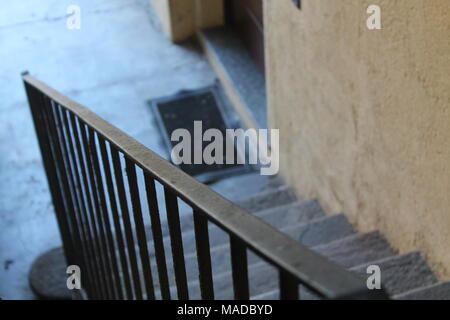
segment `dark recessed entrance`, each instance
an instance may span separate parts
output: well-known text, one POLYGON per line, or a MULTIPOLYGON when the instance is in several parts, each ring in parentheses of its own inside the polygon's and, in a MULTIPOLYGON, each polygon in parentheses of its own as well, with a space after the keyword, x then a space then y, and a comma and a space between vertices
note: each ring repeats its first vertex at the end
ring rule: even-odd
POLYGON ((227 24, 232 26, 247 48, 252 58, 263 73, 265 69, 264 50, 264 33, 263 10, 263 0, 226 0, 225 3, 226 6, 227 24))

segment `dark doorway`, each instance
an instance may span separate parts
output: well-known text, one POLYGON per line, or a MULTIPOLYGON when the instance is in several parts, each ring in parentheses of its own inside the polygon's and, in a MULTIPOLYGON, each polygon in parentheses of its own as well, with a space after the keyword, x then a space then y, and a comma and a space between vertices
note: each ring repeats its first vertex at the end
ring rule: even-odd
POLYGON ((255 63, 256 63, 263 73, 265 69, 264 54, 264 33, 263 10, 263 0, 226 0, 227 24, 231 25, 238 35, 243 41, 255 63))

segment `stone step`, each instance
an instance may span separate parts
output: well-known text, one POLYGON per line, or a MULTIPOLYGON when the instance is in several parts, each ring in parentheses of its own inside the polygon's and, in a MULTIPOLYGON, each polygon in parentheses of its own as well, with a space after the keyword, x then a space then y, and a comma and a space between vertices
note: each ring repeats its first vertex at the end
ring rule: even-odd
POLYGON ((355 230, 344 214, 340 214, 336 215, 330 216, 320 218, 292 230, 288 227, 286 233, 304 245, 311 247, 318 246, 324 244, 330 243, 339 239, 345 238, 355 234, 355 230))
MULTIPOLYGON (((347 268, 358 266, 371 261, 377 261, 384 258, 394 256, 395 254, 385 239, 376 231, 371 233, 352 235, 326 244, 313 247, 313 250, 329 258, 335 262, 347 268)), ((232 290, 232 284, 230 260, 227 242, 223 246, 212 247, 213 275, 216 288, 215 290, 217 298, 222 299, 228 299, 233 298, 229 295, 232 290)), ((271 266, 262 261, 253 254, 249 253, 249 273, 252 296, 256 296, 276 290, 278 285, 277 281, 278 277, 277 271, 271 266)), ((197 279, 198 273, 198 268, 194 250, 186 261, 189 285, 191 293, 191 298, 195 300, 200 298, 199 284, 197 279)), ((293 232, 297 232, 297 235, 302 234, 301 230, 311 228, 318 230, 321 224, 326 229, 330 225, 335 225, 344 224, 343 215, 336 215, 330 217, 317 219, 313 225, 317 223, 319 224, 313 227, 307 225, 291 226, 282 230, 292 236, 293 232)), ((314 299, 313 295, 307 292, 302 288, 302 298, 314 299)), ((172 290, 176 290, 174 286, 172 267, 168 265, 171 280, 172 290)), ((349 227, 344 231, 349 233, 354 231, 349 227)), ((223 240, 227 240, 226 235, 223 231, 223 240)), ((303 240, 310 241, 308 237, 303 237, 303 240)), ((156 270, 156 266, 153 266, 153 270, 156 270)), ((195 241, 193 237, 190 241, 195 241)), ((158 288, 158 283, 154 285, 158 288)), ((171 260, 169 257, 167 261, 171 260)))
POLYGON ((268 128, 266 111, 267 100, 265 78, 252 61, 244 44, 234 33, 232 29, 228 26, 217 27, 204 29, 199 32, 199 40, 206 54, 216 68, 218 76, 221 82, 232 83, 226 89, 235 97, 239 97, 235 107, 239 112, 242 116, 241 118, 245 126, 251 128, 268 128))
POLYGON ((355 235, 312 248, 317 252, 344 267, 349 268, 373 261, 375 261, 389 257, 394 256, 395 253, 386 240, 378 231, 377 231, 355 235))
MULTIPOLYGON (((436 284, 437 280, 433 273, 425 261, 418 252, 413 252, 407 254, 390 257, 351 268, 350 270, 365 278, 367 277, 367 268, 372 265, 376 265, 380 267, 382 285, 390 295, 396 299, 405 300, 419 300, 428 299, 432 300, 437 299, 443 300, 450 299, 450 283, 444 283, 436 284)), ((275 289, 256 296, 251 299, 258 300, 271 300, 279 298, 279 291, 275 289)), ((300 298, 306 300, 316 300, 319 298, 309 291, 300 289, 300 298)))
POLYGON ((316 200, 301 200, 299 201, 293 202, 268 209, 256 212, 254 214, 273 226, 280 229, 286 226, 302 224, 326 216, 320 205, 316 200))
POLYGON ((264 192, 259 193, 253 196, 241 199, 242 200, 235 201, 237 205, 251 213, 260 211, 265 210, 287 204, 297 201, 296 197, 290 188, 286 186, 281 186, 276 189, 272 189, 264 192))
POLYGON ((371 265, 379 266, 381 270, 381 284, 391 296, 398 295, 420 287, 433 285, 437 283, 437 279, 428 265, 419 252, 413 252, 377 261, 375 261, 350 269, 351 270, 367 278, 367 267, 371 265))
MULTIPOLYGON (((434 275, 424 260, 418 252, 412 252, 407 254, 394 256, 360 265, 349 269, 349 270, 358 274, 364 279, 368 278, 367 268, 374 265, 380 267, 381 271, 381 284, 386 291, 391 296, 419 287, 435 284, 437 281, 434 275)), ((308 300, 317 300, 319 298, 308 290, 305 289, 300 292, 301 299, 308 300)))
POLYGON ((440 283, 428 286, 418 288, 404 293, 399 295, 394 296, 394 299, 401 300, 450 300, 450 282, 443 282, 445 283, 440 283))
MULTIPOLYGON (((250 295, 255 299, 276 299, 279 295, 277 289, 279 284, 278 279, 278 273, 276 269, 270 265, 264 262, 260 262, 249 266, 249 273, 250 295)), ((370 233, 364 237, 350 236, 342 241, 338 240, 331 243, 338 243, 352 249, 352 250, 343 250, 342 253, 346 252, 352 255, 352 259, 347 260, 340 256, 332 255, 336 262, 340 261, 348 265, 352 262, 356 265, 360 265, 358 262, 368 257, 364 252, 360 252, 360 257, 353 249, 361 247, 365 250, 365 247, 360 244, 369 242, 374 244, 381 251, 375 254, 376 249, 372 249, 372 256, 382 257, 388 254, 394 255, 388 244, 376 233, 370 233), (372 241, 367 241, 369 237, 372 241), (383 247, 381 243, 385 242, 383 247)), ((233 294, 232 279, 231 272, 226 272, 214 277, 215 291, 217 299, 222 300, 231 299, 233 294)), ((199 283, 195 281, 190 283, 190 290, 191 298, 195 300, 200 298, 199 283)), ((301 298, 307 300, 318 299, 313 294, 304 288, 299 288, 301 298)), ((326 247, 328 245, 316 247, 315 250, 329 253, 329 251, 321 250, 322 247, 326 247)), ((334 245, 329 247, 335 247, 334 245)))
MULTIPOLYGON (((283 229, 281 231, 296 239, 305 245, 310 247, 333 241, 340 238, 349 236, 355 232, 353 228, 344 215, 336 215, 332 216, 319 218, 308 223, 293 225, 289 225, 283 229)), ((230 272, 231 268, 231 261, 229 247, 228 243, 211 248, 211 257, 213 273, 218 275, 222 273, 230 272)), ((196 252, 193 252, 185 257, 186 270, 188 279, 192 280, 194 286, 197 279, 198 273, 198 269, 196 252)), ((251 266, 262 261, 257 255, 249 251, 248 254, 248 264, 251 266)), ((168 262, 168 270, 171 284, 174 285, 173 266, 169 257, 168 262)), ((156 263, 153 267, 156 271, 156 263)))
MULTIPOLYGON (((234 202, 245 201, 259 194, 264 194, 279 190, 282 192, 288 189, 281 181, 279 177, 262 176, 256 172, 232 176, 218 181, 209 185, 209 187, 229 200, 234 202)), ((165 225, 167 221, 165 203, 164 190, 161 184, 156 182, 155 186, 160 216, 163 226, 165 225)), ((182 201, 178 201, 181 220, 191 217, 191 213, 192 209, 182 201)), ((145 185, 143 179, 138 179, 139 190, 142 195, 145 194, 145 185)), ((145 216, 150 215, 145 205, 142 209, 145 216)), ((292 196, 292 192, 290 192, 288 196, 292 196)), ((163 232, 167 232, 166 228, 163 232)), ((275 201, 274 205, 277 205, 275 201)))
MULTIPOLYGON (((296 202, 296 199, 292 192, 288 187, 283 186, 275 189, 268 190, 251 196, 250 197, 235 201, 236 204, 251 213, 255 213, 260 212, 264 214, 272 208, 276 208, 280 206, 285 206, 290 204, 296 202)), ((194 229, 192 210, 190 209, 187 211, 180 212, 180 224, 182 232, 188 232, 194 229)), ((323 212, 316 200, 302 203, 304 210, 323 212)), ((166 219, 162 216, 161 223, 161 228, 163 237, 167 237, 169 235, 169 231, 166 219)), ((151 235, 151 226, 146 226, 147 235, 151 235)), ((161 215, 165 215, 164 211, 160 210, 161 215)))
MULTIPOLYGON (((249 266, 249 272, 250 294, 252 296, 258 295, 272 290, 278 285, 278 273, 275 268, 265 263, 259 263, 249 266)), ((226 273, 214 274, 213 276, 215 299, 218 300, 233 300, 233 284, 231 272, 224 272, 226 273)), ((199 281, 191 281, 189 284, 189 290, 190 300, 200 300, 201 296, 199 281)), ((176 298, 176 290, 175 286, 171 286, 171 295, 176 298)))
POLYGON ((250 197, 270 190, 277 189, 283 185, 280 179, 276 177, 259 175, 261 174, 258 172, 252 172, 252 173, 237 175, 221 180, 209 185, 212 189, 231 201, 237 201, 241 199, 250 197))
MULTIPOLYGON (((319 204, 313 200, 306 201, 301 201, 293 202, 267 210, 255 212, 254 215, 270 223, 272 223, 278 228, 291 225, 297 221, 296 225, 309 221, 315 218, 323 216, 324 214, 319 204)), ((188 220, 186 217, 181 223, 183 240, 183 246, 185 250, 185 255, 195 251, 195 236, 192 213, 188 220)), ((228 235, 218 227, 211 223, 209 224, 210 246, 212 247, 221 245, 228 242, 228 235)), ((170 240, 168 226, 164 225, 162 227, 165 246, 167 252, 170 252, 170 240)), ((150 244, 149 249, 150 255, 154 254, 154 246, 150 244)), ((151 240, 151 232, 148 226, 147 228, 147 234, 151 240)))
MULTIPOLYGON (((368 262, 395 256, 395 253, 386 240, 382 237, 378 231, 368 233, 352 235, 342 239, 314 247, 313 250, 328 258, 334 262, 346 268, 349 268, 361 265, 368 262)), ((275 287, 265 293, 255 295, 252 299, 259 300, 269 300, 279 296, 278 289, 275 287)), ((300 285, 299 290, 301 299, 309 300, 318 299, 318 297, 305 288, 300 285)))
POLYGON ((278 289, 275 289, 262 294, 256 295, 251 297, 251 300, 276 300, 280 299, 280 294, 278 289))

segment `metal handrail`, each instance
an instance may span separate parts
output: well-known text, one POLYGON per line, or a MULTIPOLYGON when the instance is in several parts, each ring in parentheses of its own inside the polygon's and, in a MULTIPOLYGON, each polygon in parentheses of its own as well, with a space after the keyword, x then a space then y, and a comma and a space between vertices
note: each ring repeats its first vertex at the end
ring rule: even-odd
MULTIPOLYGON (((383 291, 368 291, 365 281, 279 231, 262 220, 252 215, 171 164, 129 136, 81 105, 75 102, 28 74, 24 74, 23 78, 26 88, 31 109, 42 107, 42 101, 37 103, 35 98, 41 95, 50 110, 66 110, 69 119, 74 116, 90 130, 96 133, 100 140, 108 142, 111 147, 126 156, 127 164, 131 163, 141 168, 148 177, 156 180, 165 187, 167 208, 176 212, 172 219, 175 226, 171 231, 172 241, 182 241, 179 232, 179 224, 178 207, 171 205, 170 199, 177 196, 193 208, 196 231, 207 231, 207 223, 212 222, 229 234, 232 254, 233 275, 236 298, 248 298, 248 266, 241 260, 246 260, 246 249, 251 250, 280 271, 280 290, 281 298, 288 299, 298 298, 298 285, 303 285, 324 298, 333 299, 367 299, 386 298, 383 291)), ((206 269, 203 273, 200 266, 200 282, 202 286, 202 295, 207 290, 208 282, 212 280, 210 262, 206 261, 206 269)), ((178 283, 183 274, 183 265, 174 261, 176 275, 182 275, 176 279, 180 298, 180 291, 187 290, 182 280, 178 283)), ((206 237, 206 246, 197 241, 198 249, 209 257, 209 243, 206 237)), ((183 254, 182 245, 178 254, 183 254)), ((40 124, 35 119, 36 127, 40 124)))

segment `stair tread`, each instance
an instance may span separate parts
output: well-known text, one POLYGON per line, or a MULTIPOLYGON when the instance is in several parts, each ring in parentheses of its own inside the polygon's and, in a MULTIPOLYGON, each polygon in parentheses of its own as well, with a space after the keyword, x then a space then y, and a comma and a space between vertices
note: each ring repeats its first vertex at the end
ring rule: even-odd
MULTIPOLYGON (((368 262, 394 256, 395 254, 386 240, 382 237, 378 231, 368 233, 352 235, 326 244, 313 247, 312 249, 338 264, 346 268, 356 267, 368 262), (369 252, 367 252, 368 248, 369 245, 369 252)), ((276 286, 275 286, 266 292, 256 294, 254 299, 272 299, 275 297, 279 296, 279 294, 276 286)), ((301 299, 310 300, 315 300, 319 297, 313 293, 304 287, 300 286, 299 290, 301 299)))
MULTIPOLYGON (((450 284, 437 284, 437 280, 425 261, 418 252, 414 252, 402 255, 395 255, 386 240, 376 231, 371 233, 355 235, 312 248, 325 256, 331 253, 328 257, 338 263, 347 265, 350 270, 363 276, 367 276, 366 270, 369 265, 379 265, 382 271, 382 284, 391 295, 396 295, 401 299, 422 299, 428 297, 433 290, 433 297, 448 298, 450 291, 450 284), (370 254, 366 254, 367 244, 371 244, 370 254), (342 248, 337 255, 333 252, 333 248, 342 248), (362 263, 357 263, 365 259, 369 259, 362 263), (343 256, 351 256, 349 260, 343 256), (356 252, 361 249, 364 252, 356 252)), ((251 299, 264 300, 278 299, 279 295, 278 286, 278 274, 275 268, 264 262, 252 262, 249 254, 249 274, 251 299)), ((228 271, 219 273, 215 272, 213 276, 214 280, 216 300, 233 299, 233 290, 229 259, 228 261, 228 271)), ((190 298, 194 300, 200 299, 200 290, 198 280, 194 279, 189 282, 190 298)), ((319 298, 304 288, 300 288, 301 299, 309 300, 319 298)), ((337 215, 329 217, 316 219, 308 224, 312 224, 333 219, 343 219, 337 215)), ((175 297, 176 288, 171 286, 172 293, 175 297)), ((197 270, 193 270, 192 276, 197 277, 197 270)), ((222 266, 223 261, 216 260, 215 262, 222 266)), ((230 252, 223 248, 219 248, 225 252, 230 252)), ((218 248, 213 248, 212 252, 218 248)))
MULTIPOLYGON (((296 211, 298 221, 305 222, 322 214, 322 210, 318 204, 307 201, 305 202, 301 201, 282 205, 272 209, 272 210, 257 211, 253 213, 254 216, 259 217, 264 220, 267 219, 268 223, 276 221, 277 227, 282 227, 290 224, 296 219, 290 216, 296 211), (288 213, 281 216, 279 211, 286 211, 288 213), (280 216, 280 219, 275 219, 276 215, 280 216)), ((185 215, 180 217, 181 230, 182 230, 185 253, 187 254, 195 250, 195 240, 193 216, 191 215, 185 215)), ((228 235, 218 227, 211 223, 209 223, 209 230, 211 247, 221 244, 228 239, 228 235)), ((170 243, 168 225, 162 225, 162 231, 165 243, 170 243)), ((154 251, 152 246, 149 247, 152 254, 154 251)), ((279 190, 274 192, 280 196, 280 192, 279 190)), ((150 227, 146 227, 150 234, 150 227)), ((281 194, 285 194, 282 190, 281 194)), ((273 192, 269 192, 271 195, 273 192)))
MULTIPOLYGON (((224 179, 211 185, 212 188, 241 207, 330 260, 366 278, 367 265, 379 265, 382 271, 382 284, 388 293, 402 299, 421 299, 428 296, 437 296, 447 299, 450 294, 450 284, 438 284, 435 276, 419 253, 414 252, 403 255, 397 255, 383 236, 377 231, 357 235, 354 229, 343 213, 327 217, 316 200, 297 200, 290 188, 281 184, 279 179, 260 176, 257 172, 224 179)), ((209 230, 215 294, 217 300, 233 299, 233 291, 228 234, 210 222, 209 230)), ((249 251, 248 255, 250 294, 253 299, 268 300, 279 298, 278 281, 278 270, 249 251)), ((185 252, 186 268, 189 284, 190 298, 196 300, 201 298, 199 284, 195 237, 192 212, 181 212, 180 219, 185 252)), ((167 223, 162 224, 166 257, 170 256, 170 242, 167 223)), ((172 295, 176 298, 176 289, 171 258, 167 259, 172 295)), ((319 298, 300 285, 300 297, 307 300, 319 298)), ((154 247, 149 246, 150 255, 154 255, 154 247)), ((152 259, 152 269, 156 270, 156 262, 152 259)), ((155 288, 160 287, 156 283, 155 288)))
MULTIPOLYGON (((438 299, 442 300, 450 298, 450 282, 444 283, 437 283, 437 280, 425 261, 418 252, 413 252, 407 254, 394 256, 370 263, 349 269, 363 276, 367 276, 366 272, 368 265, 376 265, 380 266, 382 274, 382 284, 391 295, 395 295, 395 299, 409 299, 413 300, 434 299, 438 299)), ((276 281, 267 282, 267 279, 277 279, 276 269, 265 264, 261 263, 260 264, 251 266, 250 284, 252 284, 251 291, 253 300, 269 300, 278 299, 279 295, 276 281)), ((319 298, 304 288, 300 290, 300 298, 306 300, 315 300, 319 298)), ((223 292, 219 292, 218 299, 227 299, 230 292, 226 290, 223 292)), ((226 286, 221 284, 220 289, 226 286)), ((218 277, 218 281, 223 280, 218 277)))
POLYGON ((272 208, 256 212, 254 214, 273 226, 277 228, 283 228, 284 226, 295 225, 303 223, 307 223, 318 218, 326 216, 319 203, 315 200, 301 200, 298 201, 282 205, 272 208))
POLYGON ((211 188, 228 199, 234 201, 241 199, 243 196, 248 197, 273 189, 277 189, 283 185, 279 178, 268 176, 264 176, 257 172, 253 172, 251 173, 233 176, 225 179, 222 179, 210 185, 211 188))
POLYGON ((359 266, 355 267, 350 270, 362 275, 367 276, 367 267, 371 265, 376 265, 381 268, 382 285, 390 295, 397 295, 414 289, 420 287, 436 284, 437 280, 435 276, 430 268, 419 252, 410 252, 410 253, 399 255, 381 260, 372 262, 359 266))
POLYGON ((401 300, 450 300, 450 282, 445 282, 441 283, 435 284, 428 286, 420 287, 402 294, 394 296, 394 299, 401 300))
MULTIPOLYGON (((266 263, 258 263, 249 266, 249 272, 250 294, 252 296, 258 295, 268 291, 272 291, 278 284, 278 273, 276 269, 266 263)), ((228 300, 233 299, 233 293, 232 276, 231 271, 219 274, 213 275, 214 282, 215 300, 228 300)), ((189 283, 190 299, 195 300, 200 300, 200 289, 198 281, 193 281, 189 283)), ((172 292, 176 291, 175 287, 171 287, 172 292)))
POLYGON ((349 236, 355 234, 355 230, 344 214, 340 214, 336 215, 319 218, 303 225, 299 228, 294 229, 293 232, 288 231, 288 234, 293 237, 301 243, 309 247, 317 246, 335 241, 349 236))
MULTIPOLYGON (((328 241, 332 241, 337 238, 344 237, 355 232, 351 225, 347 220, 344 215, 339 215, 328 217, 321 217, 313 219, 318 214, 312 214, 309 212, 302 212, 296 214, 300 217, 305 213, 305 217, 298 220, 306 223, 291 224, 287 222, 285 228, 281 229, 280 231, 299 239, 299 235, 304 234, 303 240, 305 245, 316 245, 328 241), (310 230, 315 230, 316 236, 307 235, 310 230), (305 221, 310 221, 309 223, 305 221)), ((231 271, 231 267, 228 243, 211 246, 211 259, 213 262, 213 272, 217 274, 231 271)), ((188 277, 192 279, 198 275, 196 251, 193 251, 185 255, 185 260, 188 277)), ((250 251, 248 254, 248 260, 249 266, 262 260, 250 251)), ((183 240, 195 241, 194 234, 183 240)), ((169 261, 168 266, 171 272, 172 265, 169 261)), ((300 208, 303 206, 299 204, 294 208, 300 208)), ((227 237, 223 233, 222 237, 227 237)), ((264 218, 264 213, 261 217, 264 218)), ((210 243, 216 243, 216 241, 210 243)), ((281 217, 281 212, 279 212, 281 217)))
POLYGON ((254 195, 249 197, 243 198, 240 200, 235 201, 236 204, 245 210, 252 212, 256 212, 265 210, 287 204, 297 201, 296 197, 290 188, 286 186, 282 186, 277 188, 268 190, 254 195))
MULTIPOLYGON (((433 296, 442 297, 441 299, 450 298, 450 285, 440 287, 439 285, 436 285, 437 280, 425 261, 418 252, 414 252, 406 254, 393 256, 354 267, 349 269, 365 278, 367 277, 367 266, 376 265, 381 268, 382 285, 390 295, 398 295, 403 292, 405 295, 398 296, 399 299, 421 299, 430 295, 431 292, 435 292, 433 296), (409 291, 414 288, 427 286, 431 284, 431 287, 423 289, 423 291, 409 291)), ((252 298, 256 300, 270 300, 279 296, 279 291, 275 289, 252 298)), ((306 300, 316 300, 320 298, 304 288, 300 288, 300 298, 306 300)))
POLYGON ((280 298, 280 294, 278 289, 274 289, 274 290, 269 291, 262 294, 251 296, 251 300, 277 300, 280 298))
MULTIPOLYGON (((292 192, 289 188, 283 186, 275 189, 272 189, 235 201, 236 204, 246 210, 256 215, 269 213, 272 208, 291 204, 297 202, 292 192), (264 206, 258 205, 258 201, 260 201, 264 198, 264 206)), ((194 228, 192 211, 190 208, 189 210, 180 212, 180 226, 182 232, 191 232, 194 228)), ((162 219, 161 229, 163 237, 167 237, 169 233, 168 225, 165 217, 161 217, 162 219)), ((318 204, 308 202, 301 205, 305 207, 305 210, 316 210, 320 213, 321 209, 318 204)), ((146 226, 146 230, 150 234, 151 226, 146 226)), ((164 211, 160 210, 160 214, 164 215, 164 211)))
POLYGON ((317 252, 344 267, 349 268, 367 263, 371 261, 375 261, 395 255, 395 253, 386 240, 378 231, 371 232, 362 234, 358 234, 322 245, 312 248, 317 252))
MULTIPOLYGON (((355 232, 344 214, 319 218, 307 223, 294 226, 289 226, 281 231, 295 237, 304 244, 308 246, 313 246, 324 242, 331 241, 347 236, 355 232)), ((276 279, 278 278, 276 269, 263 261, 250 251, 248 254, 249 274, 252 294, 255 295, 276 288, 277 284, 276 279), (267 279, 273 279, 273 281, 267 281, 267 279)), ((213 272, 215 275, 215 281, 216 291, 219 299, 229 299, 230 292, 228 287, 231 276, 231 266, 228 244, 211 249, 211 256, 213 263, 213 272)), ((186 257, 186 261, 188 278, 193 279, 190 283, 190 287, 193 287, 193 299, 199 299, 198 282, 195 278, 199 272, 196 268, 196 257, 194 253, 186 257)))

